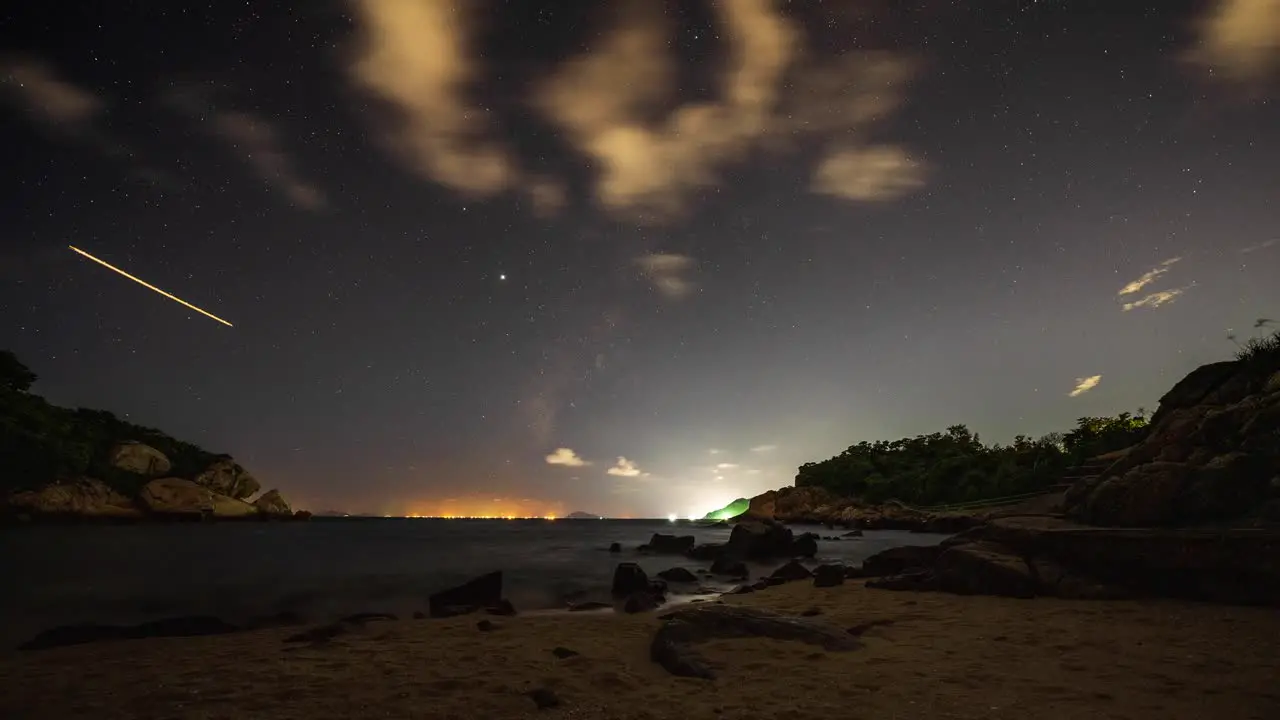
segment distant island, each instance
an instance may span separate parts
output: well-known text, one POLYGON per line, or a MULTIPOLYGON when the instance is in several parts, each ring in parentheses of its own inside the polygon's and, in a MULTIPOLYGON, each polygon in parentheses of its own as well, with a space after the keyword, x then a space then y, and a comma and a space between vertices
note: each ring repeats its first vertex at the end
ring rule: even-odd
POLYGON ((311 516, 305 511, 296 512, 276 489, 260 493, 260 482, 228 455, 214 453, 151 428, 127 422, 104 410, 57 407, 29 390, 38 377, 11 352, 0 350, 0 453, 5 459, 4 473, 0 473, 0 517, 17 520, 57 520, 94 521, 304 519, 311 516))
POLYGON ((581 519, 603 519, 603 516, 596 513, 589 513, 581 511, 574 511, 565 516, 565 519, 572 519, 576 520, 581 519))

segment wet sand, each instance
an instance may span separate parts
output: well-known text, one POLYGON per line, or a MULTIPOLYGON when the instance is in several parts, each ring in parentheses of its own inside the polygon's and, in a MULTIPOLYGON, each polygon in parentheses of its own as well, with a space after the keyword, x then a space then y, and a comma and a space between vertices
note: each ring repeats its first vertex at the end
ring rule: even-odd
POLYGON ((763 639, 719 640, 698 647, 720 676, 715 682, 672 677, 648 659, 648 644, 658 621, 654 615, 564 614, 376 622, 322 645, 298 645, 281 642, 298 628, 201 638, 142 640, 0 655, 0 718, 156 718, 298 720, 378 718, 868 718, 876 720, 985 718, 1195 720, 1280 718, 1280 613, 1273 609, 1230 607, 1164 601, 1106 602, 1027 600, 876 591, 854 583, 828 590, 798 583, 725 600, 797 614, 817 608, 818 618, 843 628, 874 620, 893 621, 865 632, 863 650, 829 653, 809 645, 763 639), (538 711, 526 691, 547 687, 560 698, 560 707, 538 711), (551 652, 559 645, 580 654, 561 660, 551 652), (477 630, 481 618, 493 622, 492 632, 477 630))

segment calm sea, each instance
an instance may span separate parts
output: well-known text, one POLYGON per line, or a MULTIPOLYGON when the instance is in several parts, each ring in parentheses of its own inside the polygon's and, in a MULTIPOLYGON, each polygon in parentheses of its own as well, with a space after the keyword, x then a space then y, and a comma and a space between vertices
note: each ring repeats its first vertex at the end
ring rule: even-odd
MULTIPOLYGON (((258 524, 247 523, 116 526, 15 526, 0 528, 0 647, 12 647, 51 626, 81 622, 132 623, 179 615, 212 614, 234 622, 290 611, 316 623, 359 611, 385 611, 407 616, 426 607, 427 595, 492 570, 503 570, 507 597, 521 610, 563 608, 567 601, 606 600, 615 564, 634 559, 651 574, 678 565, 694 570, 707 566, 681 557, 640 555, 634 550, 656 532, 696 535, 699 542, 724 542, 730 529, 674 525, 665 521, 537 520, 316 519, 306 523, 258 524), (622 543, 621 555, 606 552, 610 542, 622 543)), ((938 543, 944 536, 868 530, 865 537, 820 542, 818 559, 856 564, 873 553, 893 546, 938 543)), ((726 583, 707 580, 700 592, 727 590, 726 583)), ((753 577, 772 570, 771 566, 752 567, 753 577)), ((835 536, 840 531, 795 527, 835 536)))

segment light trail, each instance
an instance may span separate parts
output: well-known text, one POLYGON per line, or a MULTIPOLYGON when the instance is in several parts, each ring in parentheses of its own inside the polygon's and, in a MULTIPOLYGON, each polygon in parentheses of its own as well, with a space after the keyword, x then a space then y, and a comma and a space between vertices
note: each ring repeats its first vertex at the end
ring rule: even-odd
POLYGON ((148 283, 133 275, 106 262, 74 246, 68 246, 75 252, 157 293, 205 316, 229 327, 234 327, 231 323, 148 283))

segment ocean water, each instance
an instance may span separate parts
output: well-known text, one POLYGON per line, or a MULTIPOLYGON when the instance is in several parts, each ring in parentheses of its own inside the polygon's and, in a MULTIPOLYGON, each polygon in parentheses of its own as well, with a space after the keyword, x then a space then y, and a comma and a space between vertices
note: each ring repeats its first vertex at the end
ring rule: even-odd
MULTIPOLYGON (((696 535, 699 543, 727 541, 730 528, 704 528, 662 521, 554 520, 315 519, 305 523, 247 523, 97 526, 13 526, 0 528, 0 647, 12 647, 51 626, 83 622, 134 623, 179 615, 212 614, 236 623, 289 611, 315 623, 361 611, 384 611, 406 616, 426 608, 428 595, 493 570, 503 570, 506 595, 521 611, 562 608, 570 601, 607 600, 614 567, 621 561, 636 561, 650 574, 678 565, 695 571, 708 565, 681 557, 638 554, 634 549, 656 532, 696 535), (606 552, 611 542, 622 543, 622 554, 606 552)), ((865 537, 819 542, 818 561, 841 561, 852 565, 888 547, 936 543, 946 536, 867 530, 865 537)), ((694 587, 672 586, 672 593, 702 594, 726 590, 731 584, 710 579, 694 587)), ((793 529, 836 535, 843 532, 797 526, 793 529)), ((772 570, 772 566, 751 566, 753 578, 772 570)))

